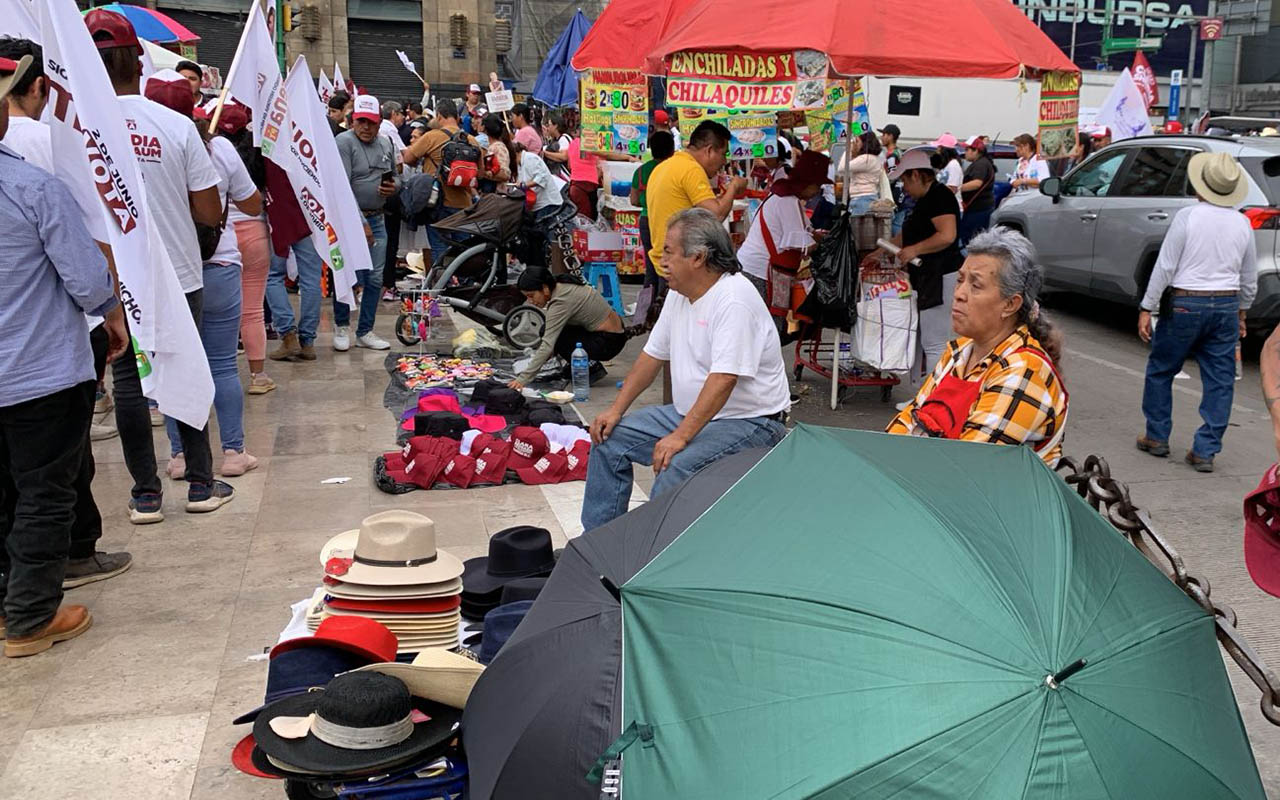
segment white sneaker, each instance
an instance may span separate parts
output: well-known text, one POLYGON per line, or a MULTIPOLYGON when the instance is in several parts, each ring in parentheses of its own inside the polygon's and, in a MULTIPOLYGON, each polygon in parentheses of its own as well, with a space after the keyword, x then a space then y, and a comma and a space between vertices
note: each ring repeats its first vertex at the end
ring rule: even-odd
POLYGON ((333 340, 333 350, 343 352, 350 350, 350 328, 347 326, 340 326, 335 329, 333 340))
POLYGON ((391 347, 390 343, 380 337, 372 331, 362 336, 356 338, 356 346, 376 350, 387 350, 391 347))

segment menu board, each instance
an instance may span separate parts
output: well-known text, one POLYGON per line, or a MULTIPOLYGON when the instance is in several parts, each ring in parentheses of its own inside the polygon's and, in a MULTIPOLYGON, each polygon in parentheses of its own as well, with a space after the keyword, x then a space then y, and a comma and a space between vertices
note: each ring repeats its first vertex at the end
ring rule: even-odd
POLYGON ((648 135, 648 88, 644 77, 639 71, 619 70, 587 70, 579 77, 582 146, 583 151, 610 151, 639 156, 646 151, 648 135))
POLYGON ((779 155, 777 141, 778 134, 777 115, 766 111, 684 108, 680 108, 678 123, 682 136, 686 142, 699 124, 705 120, 712 120, 721 124, 730 130, 731 136, 728 158, 732 159, 771 158, 779 155))
POLYGON ((849 110, 851 101, 853 105, 852 132, 855 137, 872 130, 864 91, 859 80, 849 81, 832 81, 828 83, 823 110, 807 112, 806 118, 809 124, 811 138, 810 145, 816 149, 829 149, 833 144, 847 142, 850 130, 849 110))
POLYGON ((804 50, 767 53, 726 51, 680 51, 669 56, 667 67, 667 103, 672 106, 731 110, 746 109, 771 112, 821 107, 829 64, 824 53, 812 50, 804 50))

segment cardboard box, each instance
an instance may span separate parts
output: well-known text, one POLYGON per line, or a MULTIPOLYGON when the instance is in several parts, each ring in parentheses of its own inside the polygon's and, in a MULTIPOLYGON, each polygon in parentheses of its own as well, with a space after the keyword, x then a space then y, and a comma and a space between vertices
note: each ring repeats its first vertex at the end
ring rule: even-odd
POLYGON ((573 235, 574 247, 581 260, 585 262, 605 262, 618 263, 624 260, 624 250, 622 234, 615 232, 609 232, 574 230, 573 235))

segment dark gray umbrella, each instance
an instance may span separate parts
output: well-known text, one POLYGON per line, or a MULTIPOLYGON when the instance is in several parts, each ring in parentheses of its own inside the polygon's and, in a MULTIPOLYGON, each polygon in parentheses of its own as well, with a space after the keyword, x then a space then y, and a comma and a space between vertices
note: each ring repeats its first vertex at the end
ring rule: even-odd
POLYGON ((574 800, 596 800, 600 789, 583 778, 620 731, 621 610, 619 600, 603 580, 619 588, 665 548, 769 451, 755 448, 719 460, 667 494, 571 541, 531 610, 474 687, 463 715, 462 735, 470 769, 470 800, 574 800))

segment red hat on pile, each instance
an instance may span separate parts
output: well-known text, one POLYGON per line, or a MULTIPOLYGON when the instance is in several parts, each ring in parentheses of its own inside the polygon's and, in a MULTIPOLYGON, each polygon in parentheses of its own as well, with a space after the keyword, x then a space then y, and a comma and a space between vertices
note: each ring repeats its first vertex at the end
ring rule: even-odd
POLYGON ((277 644, 269 653, 272 659, 282 653, 306 647, 326 646, 344 650, 372 659, 376 663, 395 661, 398 645, 397 637, 384 625, 374 620, 360 616, 331 616, 321 621, 313 635, 294 638, 277 644))
POLYGON ((531 467, 542 457, 550 452, 550 444, 545 434, 538 427, 520 426, 513 430, 510 438, 511 453, 507 468, 518 470, 531 467))
POLYGON ((517 474, 522 482, 529 485, 555 484, 563 481, 568 471, 568 460, 565 453, 547 453, 539 458, 532 466, 516 469, 517 474))
POLYGON ((83 18, 98 50, 122 47, 133 47, 141 54, 142 48, 133 26, 122 14, 102 9, 92 9, 83 18))
POLYGON ((586 480, 591 443, 587 440, 580 440, 567 452, 567 471, 564 477, 564 481, 581 480, 586 480))
POLYGON ((1246 565, 1251 577, 1259 588, 1275 596, 1280 596, 1280 473, 1280 464, 1273 464, 1264 474, 1257 488, 1244 499, 1244 553, 1246 565))

